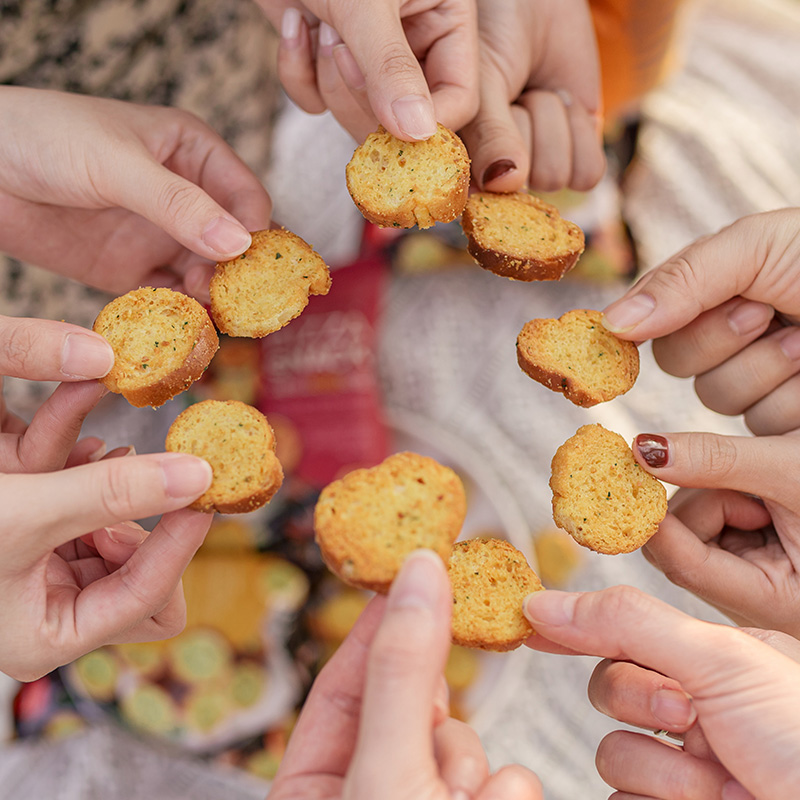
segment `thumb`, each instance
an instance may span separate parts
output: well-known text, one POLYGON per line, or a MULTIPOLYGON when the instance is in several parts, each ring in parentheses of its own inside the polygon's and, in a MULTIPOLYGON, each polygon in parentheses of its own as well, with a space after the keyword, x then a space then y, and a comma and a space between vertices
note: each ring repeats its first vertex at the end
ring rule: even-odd
POLYGON ((374 640, 369 657, 357 748, 349 777, 358 789, 360 797, 385 797, 387 787, 403 786, 410 775, 433 767, 433 735, 435 702, 450 645, 450 621, 452 597, 445 566, 437 554, 424 550, 415 552, 407 558, 389 593, 383 618, 374 640))
POLYGON ((364 76, 368 99, 377 119, 393 135, 404 140, 424 140, 434 135, 437 129, 433 103, 428 85, 419 62, 408 43, 397 9, 392 4, 360 2, 352 4, 344 18, 332 20, 332 27, 339 32, 364 76))
POLYGON ((481 71, 481 104, 477 115, 460 133, 470 155, 475 183, 481 188, 489 191, 506 192, 519 191, 525 186, 530 168, 529 149, 512 115, 512 107, 509 101, 507 83, 500 71, 489 62, 484 60, 481 71))
POLYGON ((800 507, 796 497, 796 483, 793 478, 797 473, 800 460, 797 437, 787 436, 748 437, 726 436, 709 433, 680 433, 656 434, 642 433, 634 439, 633 453, 639 463, 660 480, 680 486, 713 489, 729 489, 755 495, 791 507, 800 507))
POLYGON ((643 277, 624 297, 608 306, 604 312, 604 323, 608 329, 627 339, 643 340, 664 336, 684 326, 706 311, 737 295, 769 304, 790 315, 800 315, 800 283, 797 279, 797 263, 800 258, 800 209, 785 209, 742 218, 718 233, 695 242, 643 277))

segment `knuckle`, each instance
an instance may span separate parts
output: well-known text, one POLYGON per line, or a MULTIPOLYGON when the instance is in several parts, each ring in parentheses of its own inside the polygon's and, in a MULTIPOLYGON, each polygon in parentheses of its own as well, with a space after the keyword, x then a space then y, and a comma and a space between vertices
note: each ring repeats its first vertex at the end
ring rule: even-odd
POLYGON ((105 468, 101 485, 100 500, 102 510, 111 518, 118 520, 123 520, 135 516, 134 509, 134 488, 128 470, 122 460, 113 459, 102 464, 105 468))
POLYGON ((178 224, 183 220, 191 218, 200 206, 197 187, 184 182, 169 181, 161 190, 158 200, 158 205, 165 220, 173 225, 178 224))
POLYGON ((36 337, 30 324, 18 321, 4 326, 0 342, 2 346, 2 354, 4 365, 4 373, 21 376, 29 373, 36 361, 36 337))
POLYGON ((701 474, 711 474, 719 478, 723 478, 731 473, 737 461, 736 447, 728 438, 714 435, 700 434, 692 438, 693 445, 690 449, 689 454, 690 469, 694 472, 701 472, 701 474))
POLYGON ((419 63, 410 52, 393 44, 385 47, 379 54, 377 77, 379 81, 410 77, 411 73, 415 76, 420 71, 419 63))

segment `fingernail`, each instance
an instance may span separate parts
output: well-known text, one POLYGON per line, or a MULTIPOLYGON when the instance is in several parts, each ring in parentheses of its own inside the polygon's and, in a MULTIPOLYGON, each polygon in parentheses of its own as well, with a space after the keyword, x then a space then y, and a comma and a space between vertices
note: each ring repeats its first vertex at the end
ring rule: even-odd
POLYGON ((652 712, 656 718, 662 722, 667 729, 688 727, 696 717, 694 707, 689 696, 683 692, 670 689, 660 689, 653 694, 650 705, 652 712))
POLYGON ((662 468, 667 466, 669 462, 669 451, 668 440, 661 435, 645 433, 637 435, 635 439, 635 446, 644 461, 652 468, 662 468))
POLYGON ((66 337, 62 347, 61 362, 61 371, 65 377, 84 380, 100 378, 106 375, 113 366, 114 362, 114 354, 110 345, 101 336, 79 333, 70 333, 66 337))
POLYGON ((295 49, 300 43, 300 31, 302 20, 302 13, 296 8, 290 7, 285 10, 281 20, 281 36, 284 45, 295 49))
POLYGON ((202 239, 205 244, 221 256, 228 257, 238 255, 247 249, 252 242, 251 235, 241 225, 223 217, 218 217, 209 224, 202 234, 202 239))
POLYGON ((543 590, 528 596, 523 603, 523 611, 528 620, 535 626, 540 625, 561 626, 571 623, 574 615, 574 610, 579 594, 550 590, 543 590))
POLYGON ((415 95, 409 95, 395 101, 391 106, 399 129, 406 135, 415 140, 426 140, 435 134, 437 129, 436 121, 434 116, 432 102, 423 96, 415 95))
POLYGON ((760 328, 766 327, 774 313, 774 309, 762 303, 745 301, 735 306, 729 313, 727 318, 730 328, 739 336, 745 336, 760 328))
POLYGON ((440 721, 443 721, 449 717, 450 711, 450 694, 449 685, 443 676, 439 683, 434 699, 434 707, 440 721))
POLYGON ((333 50, 333 57, 342 78, 345 83, 350 89, 357 90, 362 90, 366 84, 365 78, 350 50, 344 43, 335 46, 333 50))
POLYGON ((95 449, 88 453, 86 457, 89 462, 96 462, 102 459, 105 455, 107 451, 107 446, 105 441, 100 440, 97 445, 95 449))
POLYGON ((330 58, 334 46, 342 43, 342 40, 337 31, 325 22, 322 22, 319 27, 319 36, 318 40, 319 48, 319 54, 330 58))
POLYGON ((628 332, 650 315, 655 308, 655 299, 650 295, 643 292, 632 297, 623 299, 613 304, 607 309, 602 318, 603 324, 609 331, 616 333, 628 332))
POLYGON ((489 165, 484 172, 482 178, 482 186, 507 174, 512 171, 516 170, 516 164, 512 160, 506 159, 500 159, 489 165))
POLYGON ((792 361, 800 360, 800 329, 786 329, 787 333, 780 339, 780 347, 784 354, 792 361))
POLYGON ((419 550, 408 556, 393 583, 388 596, 387 605, 388 609, 407 608, 419 608, 432 610, 436 607, 439 597, 438 587, 441 581, 444 565, 440 557, 430 550, 419 550))
POLYGON ((754 795, 745 789, 741 784, 734 780, 729 780, 723 785, 722 792, 722 800, 756 800, 754 795))
POLYGON ((116 448, 107 454, 107 458, 118 458, 131 456, 136 454, 135 446, 130 445, 116 448))
POLYGON ((194 456, 176 453, 167 453, 160 456, 160 464, 163 475, 165 492, 169 496, 175 498, 189 498, 194 499, 202 494, 210 486, 213 475, 211 467, 207 462, 194 456))
POLYGON ((131 522, 120 522, 113 526, 109 526, 105 528, 110 540, 116 543, 120 544, 136 546, 140 544, 144 541, 146 534, 145 530, 141 527, 131 522))
POLYGON ((568 108, 573 105, 574 101, 573 95, 569 91, 565 89, 559 89, 554 92, 561 100, 564 106, 568 108))

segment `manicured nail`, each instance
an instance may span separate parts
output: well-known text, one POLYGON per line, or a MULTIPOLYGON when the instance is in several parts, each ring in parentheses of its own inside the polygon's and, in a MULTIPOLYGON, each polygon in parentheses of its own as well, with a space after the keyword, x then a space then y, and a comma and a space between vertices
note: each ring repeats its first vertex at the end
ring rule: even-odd
POLYGON ((322 22, 319 27, 318 41, 319 47, 319 55, 330 57, 335 46, 343 42, 337 31, 325 22, 322 22))
POLYGON ((302 20, 302 13, 296 8, 290 7, 285 10, 281 20, 281 36, 283 45, 292 49, 297 48, 300 44, 300 32, 302 20))
POLYGON ((561 626, 571 623, 574 615, 574 610, 579 594, 550 590, 543 590, 528 596, 523 603, 523 612, 534 627, 538 625, 561 626))
POLYGON ((652 695, 650 706, 653 714, 667 729, 688 727, 696 718, 696 712, 689 696, 685 693, 677 690, 667 689, 659 689, 652 695))
POLYGON ((416 140, 426 140, 435 134, 437 129, 436 121, 433 112, 432 102, 425 97, 417 95, 409 95, 395 101, 391 106, 399 129, 410 138, 416 140))
POLYGON ((734 780, 729 780, 723 785, 722 792, 722 800, 756 800, 754 795, 745 789, 741 784, 734 780))
POLYGON ((165 491, 168 496, 175 498, 189 498, 194 499, 201 495, 210 486, 213 475, 211 467, 207 462, 197 457, 179 453, 166 453, 160 455, 160 464, 163 475, 165 491))
POLYGON ((792 361, 800 360, 800 328, 787 328, 785 333, 780 340, 780 347, 784 354, 792 361))
POLYGON ((512 160, 506 159, 500 159, 489 165, 484 172, 482 178, 482 185, 485 185, 507 174, 512 171, 516 170, 516 164, 512 160))
POLYGON ((655 308, 655 300, 650 294, 641 293, 631 297, 620 300, 610 306, 603 315, 603 325, 610 331, 616 333, 622 333, 630 331, 650 315, 655 308))
POLYGON ((761 328, 765 328, 774 314, 772 307, 762 303, 749 301, 743 301, 735 306, 727 315, 728 324, 737 336, 745 336, 761 328))
POLYGON ((635 439, 635 446, 644 461, 652 468, 662 468, 667 466, 669 462, 669 451, 668 440, 661 435, 645 433, 637 435, 635 439))
POLYGON ((65 337, 61 355, 61 371, 65 377, 82 380, 95 379, 105 376, 114 365, 114 353, 110 345, 99 335, 76 333, 70 333, 65 337))
POLYGON ((437 606, 440 592, 437 587, 441 581, 441 574, 444 570, 444 565, 440 557, 430 550, 418 550, 408 556, 393 583, 388 596, 387 605, 388 609, 407 608, 418 608, 432 610, 437 606))
POLYGON ((250 233, 237 223, 223 217, 219 217, 212 221, 202 234, 202 240, 210 248, 223 257, 232 257, 240 254, 248 248, 252 241, 250 233))
POLYGON ((146 536, 146 531, 140 526, 132 522, 121 522, 105 528, 110 540, 116 543, 133 546, 137 546, 143 542, 146 536))

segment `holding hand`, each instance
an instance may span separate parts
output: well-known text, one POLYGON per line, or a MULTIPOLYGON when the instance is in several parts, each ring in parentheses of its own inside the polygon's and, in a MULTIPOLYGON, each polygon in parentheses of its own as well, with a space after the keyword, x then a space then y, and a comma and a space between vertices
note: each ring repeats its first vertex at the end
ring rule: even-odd
POLYGON ((630 587, 617 587, 598 592, 580 594, 546 591, 528 597, 523 610, 539 634, 529 638, 529 646, 543 651, 601 656, 616 663, 603 662, 590 690, 596 705, 629 718, 632 723, 684 733, 684 748, 637 733, 615 732, 605 739, 598 750, 597 763, 601 776, 619 791, 615 799, 750 800, 756 797, 772 800, 795 800, 800 782, 800 730, 796 724, 800 710, 800 666, 796 661, 797 645, 779 637, 777 643, 792 653, 790 657, 738 629, 698 621, 630 587))
POLYGON ((113 363, 113 354, 101 337, 70 324, 0 317, 0 374, 38 380, 66 380, 40 408, 29 426, 0 407, 0 504, 4 510, 0 533, 0 670, 19 680, 31 680, 106 643, 149 640, 173 636, 183 628, 186 613, 179 579, 208 530, 212 517, 182 509, 209 487, 212 471, 207 463, 192 456, 173 454, 119 457, 125 450, 101 458, 103 442, 91 438, 75 444, 84 418, 105 393, 104 387, 89 378, 102 377, 113 363), (164 513, 152 535, 130 520, 164 513))
POLYGON ((525 768, 509 765, 491 776, 478 737, 467 725, 445 717, 442 674, 450 644, 450 620, 452 597, 444 565, 436 555, 424 550, 409 556, 386 598, 379 596, 373 599, 346 640, 318 676, 296 726, 269 797, 273 800, 315 796, 353 800, 447 800, 465 795, 480 800, 542 800, 538 779, 525 768))
POLYGON ((605 325, 623 338, 638 341, 654 338, 653 351, 661 368, 679 377, 695 376, 695 388, 702 402, 711 409, 727 415, 743 414, 748 427, 758 435, 778 434, 800 428, 800 331, 796 323, 800 320, 800 209, 787 209, 745 217, 716 234, 697 241, 639 280, 624 297, 605 309, 605 325))
POLYGON ((166 286, 194 293, 207 291, 209 263, 236 257, 250 245, 249 231, 270 226, 271 202, 260 182, 220 137, 193 115, 178 110, 27 88, 0 86, 0 117, 4 122, 0 151, 0 251, 101 289, 120 294, 140 285, 166 286))

